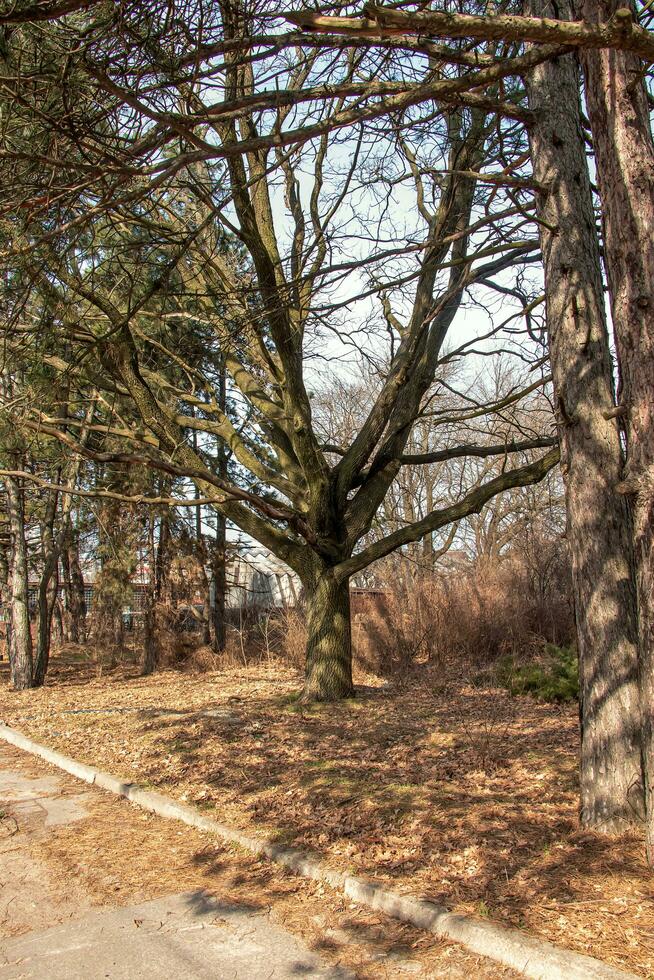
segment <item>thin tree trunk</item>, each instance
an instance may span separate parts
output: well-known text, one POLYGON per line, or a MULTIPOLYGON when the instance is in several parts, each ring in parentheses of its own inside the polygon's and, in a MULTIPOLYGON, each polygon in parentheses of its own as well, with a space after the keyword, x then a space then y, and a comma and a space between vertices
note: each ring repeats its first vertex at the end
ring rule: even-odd
POLYGON ((51 646, 53 613, 58 591, 57 557, 53 554, 44 567, 41 579, 39 583, 38 600, 38 615, 37 642, 34 661, 34 686, 38 687, 44 684, 49 664, 51 646))
POLYGON ((54 527, 57 511, 58 497, 57 493, 52 493, 48 501, 41 529, 43 545, 43 561, 38 592, 38 618, 36 650, 34 660, 33 681, 34 687, 43 686, 49 663, 51 642, 53 612, 58 590, 58 573, 59 543, 55 538, 54 527))
MULTIPOLYGON (((586 101, 593 138, 598 186, 602 204, 605 258, 621 380, 620 402, 627 438, 627 458, 622 488, 632 495, 637 598, 638 602, 644 769, 646 793, 648 859, 654 864, 654 724, 652 715, 654 703, 654 152, 648 104, 640 60, 629 52, 608 49, 581 52, 586 82, 586 101)), ((578 13, 589 23, 606 22, 624 3, 613 0, 581 0, 578 13)))
POLYGON ((157 602, 161 601, 165 582, 170 538, 170 514, 168 510, 165 510, 160 519, 159 530, 155 559, 155 598, 157 602))
POLYGON ((143 610, 144 617, 143 626, 143 638, 144 646, 142 666, 142 674, 146 676, 152 674, 157 670, 160 660, 156 626, 156 595, 157 591, 156 574, 156 551, 154 539, 155 519, 154 515, 151 511, 148 520, 148 555, 149 577, 145 591, 143 610))
POLYGON ((351 620, 349 583, 337 581, 330 569, 319 569, 304 582, 308 632, 305 681, 302 701, 333 701, 354 696, 352 672, 351 620))
POLYGON ((64 642, 64 635, 62 609, 62 603, 58 599, 54 604, 52 623, 52 641, 55 646, 61 646, 64 642))
MULTIPOLYGON (((623 458, 618 425, 610 416, 615 404, 607 327, 604 312, 600 260, 581 122, 577 62, 571 54, 537 67, 528 81, 530 103, 537 120, 530 133, 534 178, 549 189, 539 197, 538 212, 545 275, 547 324, 566 493, 567 533, 571 553, 580 668, 581 777, 581 823, 604 832, 615 832, 634 822, 633 795, 641 777, 639 703, 637 681, 637 632, 630 517, 626 501, 615 492, 622 473, 623 458)), ((554 9, 543 0, 531 0, 531 12, 537 16, 566 16, 565 6, 554 9)))
MULTIPOLYGON (((227 525, 225 516, 216 511, 216 534, 212 556, 212 591, 210 607, 211 635, 211 644, 214 652, 219 653, 225 649, 226 641, 226 611, 227 589, 226 571, 227 553, 227 525)), ((226 415, 228 410, 227 399, 227 374, 224 360, 221 356, 218 379, 218 404, 221 411, 226 415)), ((223 480, 228 480, 228 448, 223 440, 217 440, 216 450, 218 458, 218 474, 223 480)))
POLYGON ((86 623, 87 611, 85 597, 85 584, 79 557, 79 537, 75 532, 71 537, 67 550, 70 573, 71 590, 70 601, 70 619, 71 643, 83 643, 86 638, 86 623))
MULTIPOLYGON (((203 606, 202 643, 208 646, 211 642, 211 591, 210 580, 206 573, 206 564, 207 552, 202 531, 202 507, 199 503, 195 508, 195 537, 197 544, 196 552, 201 574, 202 589, 204 596, 203 606)), ((193 449, 197 453, 198 448, 197 431, 192 430, 192 441, 193 449)), ((200 499, 200 491, 197 485, 194 491, 195 498, 200 499)), ((195 409, 191 412, 195 417, 195 409)))
MULTIPOLYGON (((0 534, 0 601, 2 605, 3 612, 3 616, 7 617, 5 621, 5 651, 8 658, 9 656, 10 628, 8 617, 8 613, 10 609, 9 589, 10 583, 10 571, 8 555, 8 549, 10 545, 10 540, 3 530, 0 534)), ((2 659, 3 654, 0 648, 0 659, 2 659)))
POLYGON ((73 618, 72 613, 73 593, 73 589, 71 577, 71 566, 69 558, 69 546, 67 545, 62 549, 61 560, 61 565, 62 575, 61 579, 62 591, 62 611, 61 615, 62 629, 62 641, 65 643, 78 643, 77 635, 73 639, 73 618))
POLYGON ((87 611, 85 597, 85 585, 79 557, 79 539, 77 533, 69 527, 66 536, 66 540, 61 550, 62 581, 64 604, 63 624, 64 642, 75 644, 83 643, 86 638, 86 621, 87 611))
MULTIPOLYGON (((64 495, 61 504, 58 529, 55 533, 59 503, 59 494, 53 491, 48 499, 41 527, 42 549, 42 567, 38 595, 38 619, 37 642, 33 674, 34 686, 42 686, 45 681, 51 652, 53 614, 59 592, 59 560, 70 536, 72 499, 70 494, 64 495)), ((80 465, 79 458, 74 457, 67 466, 66 484, 71 490, 76 481, 80 465)), ((87 421, 91 422, 94 411, 95 402, 87 408, 87 421)), ((82 444, 86 443, 89 432, 87 428, 82 430, 81 437, 82 444)), ((59 469, 57 483, 61 482, 62 474, 59 469)))
POLYGON ((222 515, 217 514, 216 536, 212 551, 212 584, 210 610, 211 644, 213 652, 220 653, 225 649, 226 639, 226 599, 227 593, 226 570, 226 522, 222 515))
POLYGON ((33 660, 32 641, 29 616, 27 547, 25 533, 25 518, 22 491, 14 477, 5 477, 11 536, 10 617, 10 633, 9 652, 11 679, 14 689, 19 690, 27 689, 33 687, 33 660))
POLYGON ((203 605, 202 638, 203 645, 209 646, 211 643, 212 593, 211 579, 203 567, 202 582, 202 589, 204 594, 203 605))
POLYGON ((143 634, 144 646, 142 666, 141 671, 145 677, 155 672, 159 663, 159 652, 156 634, 155 605, 152 588, 148 585, 144 597, 144 603, 143 607, 144 619, 143 634))

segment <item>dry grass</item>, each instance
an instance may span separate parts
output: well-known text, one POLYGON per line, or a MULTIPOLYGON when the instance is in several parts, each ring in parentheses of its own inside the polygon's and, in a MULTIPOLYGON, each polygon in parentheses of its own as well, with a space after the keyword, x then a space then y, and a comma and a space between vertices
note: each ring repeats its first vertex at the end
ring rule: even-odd
POLYGON ((567 646, 575 642, 575 634, 566 563, 548 553, 548 545, 545 541, 539 559, 530 562, 524 554, 491 561, 469 563, 456 574, 421 574, 407 582, 400 577, 389 579, 386 587, 373 599, 358 598, 354 608, 353 644, 356 661, 383 676, 392 676, 412 665, 426 663, 446 663, 453 658, 488 665, 504 655, 522 660, 541 651, 545 643, 567 646))
POLYGON ((100 679, 84 666, 55 664, 49 687, 41 691, 0 694, 0 718, 74 757, 216 811, 219 820, 321 851, 337 866, 387 881, 402 889, 450 906, 520 926, 560 944, 595 956, 644 976, 654 976, 654 890, 638 834, 608 840, 579 830, 577 819, 576 708, 547 706, 461 681, 458 671, 424 670, 406 686, 366 688, 351 702, 301 711, 294 697, 299 677, 279 666, 242 668, 203 675, 182 675, 171 670, 152 678, 138 678, 124 668, 100 679))

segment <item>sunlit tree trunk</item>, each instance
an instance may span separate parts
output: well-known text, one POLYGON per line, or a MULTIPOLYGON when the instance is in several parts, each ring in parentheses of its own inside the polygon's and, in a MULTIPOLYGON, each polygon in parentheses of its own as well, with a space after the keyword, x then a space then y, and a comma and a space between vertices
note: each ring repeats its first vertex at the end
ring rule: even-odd
POLYGON ((86 636, 86 618, 87 612, 85 598, 85 585, 79 555, 79 537, 69 526, 60 556, 62 571, 62 580, 64 613, 63 618, 63 641, 76 644, 85 642, 86 636))
MULTIPOLYGON (((622 474, 623 459, 618 426, 613 416, 615 404, 607 326, 605 320, 599 251, 581 121, 578 72, 575 57, 569 54, 537 67, 528 82, 530 105, 537 117, 530 133, 534 177, 543 187, 537 202, 545 278, 547 324, 564 475, 580 666, 581 776, 581 823, 604 832, 619 831, 634 821, 633 795, 640 779, 640 730, 637 667, 636 615, 630 516, 626 501, 615 491, 622 474)), ((532 0, 530 12, 537 16, 566 16, 566 9, 532 0)))
POLYGON ((143 657, 141 671, 144 676, 150 675, 156 671, 159 661, 159 655, 156 632, 155 607, 152 588, 148 585, 145 591, 143 599, 143 657))
POLYGON ((68 557, 70 570, 71 592, 70 617, 71 633, 71 643, 83 643, 86 639, 86 629, 87 611, 85 597, 85 584, 80 560, 79 547, 79 535, 73 534, 68 550, 68 557))
MULTIPOLYGON (((606 49, 581 52, 586 84, 586 102, 593 138, 598 186, 602 204, 605 260, 620 373, 620 407, 627 437, 627 456, 623 486, 633 502, 634 541, 641 669, 644 771, 646 789, 648 858, 654 863, 654 726, 652 715, 654 704, 654 146, 650 124, 650 114, 640 60, 629 52, 606 49)), ((613 0, 582 0, 577 12, 588 23, 607 22, 624 3, 613 0)))
POLYGON ((33 687, 33 650, 29 615, 27 546, 25 534, 25 519, 23 495, 15 477, 4 477, 10 525, 11 544, 10 595, 10 630, 9 653, 11 679, 14 689, 19 690, 27 689, 33 687))
POLYGON ((148 517, 148 559, 149 577, 145 587, 143 598, 143 645, 142 674, 147 677, 158 669, 160 657, 156 625, 156 594, 157 590, 155 570, 156 566, 155 529, 155 517, 151 511, 148 517))
POLYGON ((38 592, 38 619, 36 648, 34 660, 33 681, 35 687, 44 685, 50 657, 53 613, 58 591, 58 571, 59 543, 54 529, 57 512, 58 497, 57 493, 51 493, 46 508, 41 527, 43 557, 38 592))
POLYGON ((218 653, 224 650, 226 641, 226 604, 227 592, 226 569, 226 522, 222 515, 216 514, 216 537, 211 550, 212 588, 210 611, 211 645, 214 652, 218 653))
POLYGON ((316 567, 303 581, 305 592, 308 637, 307 641, 305 683, 302 698, 307 701, 333 701, 353 696, 350 596, 348 581, 338 581, 329 567, 316 567))
MULTIPOLYGON (((8 620, 8 613, 10 609, 10 572, 8 552, 9 550, 9 542, 4 531, 1 536, 2 545, 0 547, 0 599, 2 603, 5 620, 5 650, 7 657, 9 654, 10 632, 10 626, 8 620)), ((1 647, 0 649, 0 656, 2 656, 1 647)))
MULTIPOLYGON (((214 652, 219 653, 224 650, 226 643, 226 617, 227 583, 226 567, 227 557, 227 523, 224 515, 217 512, 215 516, 216 522, 216 534, 211 555, 212 581, 212 593, 210 607, 210 623, 211 645, 214 652)), ((217 398, 219 407, 224 414, 228 412, 227 397, 227 375, 224 358, 221 357, 219 369, 217 398)), ((218 474, 223 479, 228 480, 228 448, 222 440, 216 440, 216 451, 218 458, 218 474)))

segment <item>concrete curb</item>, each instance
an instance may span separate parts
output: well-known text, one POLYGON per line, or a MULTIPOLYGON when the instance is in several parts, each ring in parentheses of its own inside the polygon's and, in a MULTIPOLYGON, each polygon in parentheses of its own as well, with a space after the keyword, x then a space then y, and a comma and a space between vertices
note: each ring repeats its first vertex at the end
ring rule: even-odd
POLYGON ((403 922, 458 942, 472 951, 510 967, 535 980, 637 980, 634 974, 626 973, 589 956, 564 949, 511 928, 480 920, 465 914, 456 914, 429 902, 391 891, 374 882, 330 869, 320 859, 305 852, 253 837, 225 826, 194 808, 177 802, 169 797, 143 789, 67 757, 36 742, 0 722, 0 739, 37 756, 78 778, 127 799, 133 803, 162 817, 177 820, 216 835, 257 855, 262 856, 300 875, 326 883, 356 902, 383 912, 403 922))

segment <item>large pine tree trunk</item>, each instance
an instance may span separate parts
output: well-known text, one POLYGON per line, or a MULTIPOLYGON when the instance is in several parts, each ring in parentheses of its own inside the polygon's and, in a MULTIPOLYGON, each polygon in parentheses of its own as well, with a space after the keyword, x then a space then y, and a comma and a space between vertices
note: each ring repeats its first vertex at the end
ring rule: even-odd
POLYGON ((304 581, 308 637, 307 641, 305 682, 302 701, 334 701, 353 696, 350 598, 349 583, 337 581, 329 568, 317 569, 304 581))
POLYGON ((27 689, 33 687, 33 653, 29 614, 27 549, 25 533, 25 518, 22 492, 16 480, 12 477, 4 477, 10 523, 11 543, 10 595, 10 611, 9 623, 10 627, 9 652, 11 680, 15 690, 27 689))
MULTIPOLYGON (((623 488, 632 494, 641 669, 643 746, 647 810, 647 838, 650 863, 654 862, 654 403, 654 144, 650 127, 649 111, 640 60, 629 52, 608 49, 582 52, 588 113, 592 131, 599 191, 602 203, 605 258, 621 380, 620 402, 627 436, 627 458, 623 488)), ((615 0, 581 0, 578 14, 591 23, 608 21, 623 3, 615 0)))
MULTIPOLYGON (((581 823, 604 832, 617 832, 634 821, 633 796, 641 776, 639 703, 637 677, 636 615, 630 516, 626 501, 615 491, 622 474, 623 459, 618 426, 612 415, 615 403, 608 335, 604 312, 600 260, 581 122, 577 63, 571 54, 537 67, 528 81, 530 104, 537 117, 530 134, 534 176, 548 190, 539 196, 538 211, 545 277, 548 333, 562 456, 580 664, 581 778, 581 823)), ((531 11, 536 16, 566 16, 565 5, 554 10, 546 1, 532 0, 531 11)))

